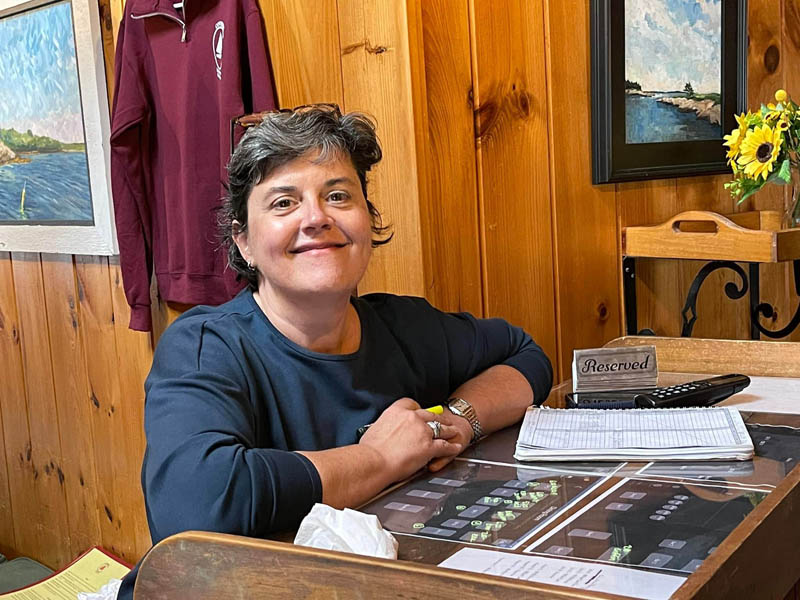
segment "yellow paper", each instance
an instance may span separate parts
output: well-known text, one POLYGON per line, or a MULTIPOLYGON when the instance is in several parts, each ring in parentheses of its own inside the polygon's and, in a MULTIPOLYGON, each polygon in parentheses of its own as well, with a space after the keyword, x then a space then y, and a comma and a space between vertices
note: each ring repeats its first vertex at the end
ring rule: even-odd
POLYGON ((41 582, 22 590, 0 595, 1 600, 75 600, 77 593, 82 592, 96 592, 112 578, 120 579, 128 573, 130 569, 96 548, 92 548, 68 567, 58 572, 41 582))

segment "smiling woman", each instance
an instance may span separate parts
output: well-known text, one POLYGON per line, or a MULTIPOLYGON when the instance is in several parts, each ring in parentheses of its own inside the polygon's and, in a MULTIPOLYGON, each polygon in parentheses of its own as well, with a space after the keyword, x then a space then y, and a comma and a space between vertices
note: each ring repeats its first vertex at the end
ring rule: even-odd
MULTIPOLYGON (((359 506, 385 488, 423 468, 439 470, 479 436, 517 422, 531 403, 545 400, 553 378, 549 359, 525 332, 499 319, 478 319, 466 313, 442 314, 423 299, 380 294, 357 297, 353 294, 369 262, 372 248, 388 241, 377 210, 367 199, 367 172, 382 158, 373 123, 367 117, 324 106, 267 114, 262 123, 248 130, 231 158, 229 194, 221 217, 231 267, 247 279, 250 287, 220 307, 198 307, 184 314, 162 335, 146 385, 145 428, 147 443, 142 479, 152 542, 191 528, 259 537, 295 527, 317 501, 339 508, 359 506), (441 415, 423 409, 436 405, 449 406, 441 415), (359 440, 356 431, 365 424, 372 424, 359 440)), ((119 598, 128 598, 135 572, 124 583, 119 598)))

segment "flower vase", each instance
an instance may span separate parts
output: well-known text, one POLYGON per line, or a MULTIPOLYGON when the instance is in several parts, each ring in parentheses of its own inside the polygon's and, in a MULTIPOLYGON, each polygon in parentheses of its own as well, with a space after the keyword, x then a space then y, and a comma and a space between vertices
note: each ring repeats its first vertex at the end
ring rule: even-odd
POLYGON ((788 207, 785 212, 782 225, 785 229, 800 227, 800 171, 796 168, 792 168, 791 173, 791 194, 788 207))

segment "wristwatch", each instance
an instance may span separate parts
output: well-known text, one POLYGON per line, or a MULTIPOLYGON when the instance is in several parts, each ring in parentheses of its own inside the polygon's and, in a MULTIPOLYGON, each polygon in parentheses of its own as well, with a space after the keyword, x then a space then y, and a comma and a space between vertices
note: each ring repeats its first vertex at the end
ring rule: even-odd
POLYGON ((482 428, 474 409, 471 404, 462 398, 458 397, 453 397, 448 400, 447 407, 455 415, 465 418, 469 423, 473 431, 473 436, 470 443, 473 443, 483 436, 482 428))

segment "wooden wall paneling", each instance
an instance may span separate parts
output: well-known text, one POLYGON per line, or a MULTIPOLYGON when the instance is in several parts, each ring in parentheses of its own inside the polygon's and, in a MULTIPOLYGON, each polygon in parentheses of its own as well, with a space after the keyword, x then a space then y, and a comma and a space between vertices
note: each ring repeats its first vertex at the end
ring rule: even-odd
MULTIPOLYGON (((549 98, 551 183, 555 238, 553 243, 557 277, 555 297, 558 304, 561 378, 568 377, 574 348, 598 347, 620 334, 622 325, 619 296, 620 268, 615 191, 613 185, 591 186, 591 143, 589 3, 576 3, 548 0, 545 4, 545 35, 547 43, 548 89, 549 98)), ((540 160, 544 148, 536 146, 530 160, 540 160)))
POLYGON ((410 2, 409 30, 412 52, 412 76, 417 75, 421 81, 412 88, 420 94, 414 101, 417 129, 417 163, 420 180, 420 215, 425 266, 425 296, 440 309, 450 311, 467 311, 479 316, 483 315, 474 131, 469 13, 467 3, 460 0, 416 0, 410 2))
POLYGON ((527 330, 542 347, 558 370, 554 292, 551 186, 548 158, 554 157, 548 149, 548 106, 542 2, 473 0, 472 5, 473 60, 476 113, 476 138, 484 279, 484 300, 486 316, 500 316, 527 330))
POLYGON ((122 18, 122 8, 123 2, 120 0, 98 0, 98 5, 101 28, 101 33, 105 68, 107 91, 110 111, 113 104, 114 76, 114 62, 117 34, 120 22, 122 18))
MULTIPOLYGON (((49 332, 56 406, 61 443, 62 462, 54 467, 65 492, 70 536, 68 540, 71 559, 95 545, 101 537, 97 509, 97 483, 93 449, 94 443, 91 425, 91 404, 85 365, 86 356, 80 334, 80 317, 72 255, 44 255, 41 260, 44 285, 44 296, 47 317, 46 321, 49 332)), ((59 540, 55 543, 66 543, 59 540)))
MULTIPOLYGON (((796 69, 791 68, 792 58, 797 59, 796 49, 792 56, 791 35, 785 35, 784 6, 790 7, 790 2, 763 0, 750 0, 748 7, 748 21, 749 44, 748 55, 748 108, 755 110, 763 103, 774 102, 774 91, 786 86, 786 80, 796 69)), ((776 308, 772 320, 760 319, 769 329, 778 330, 787 324, 798 301, 793 292, 794 286, 791 276, 792 270, 789 264, 777 265, 762 265, 760 299, 771 304, 776 308)), ((784 210, 790 191, 787 187, 768 185, 741 205, 737 206, 737 210, 760 209, 784 210)), ((800 331, 794 335, 800 336, 800 331)))
MULTIPOLYGON (((787 63, 783 55, 782 42, 782 0, 748 0, 748 94, 747 107, 753 111, 758 110, 761 104, 774 103, 774 92, 783 86, 783 66, 787 63)), ((781 209, 783 205, 783 188, 770 184, 742 204, 742 210, 763 209, 781 209)))
MULTIPOLYGON (((800 57, 800 0, 783 0, 783 7, 781 25, 782 34, 781 38, 783 61, 783 76, 784 88, 792 95, 796 102, 800 101, 800 57)), ((777 319, 777 325, 784 326, 800 302, 794 293, 793 271, 789 264, 784 266, 785 303, 782 316, 777 319)), ((800 328, 786 339, 794 341, 800 341, 800 328)), ((791 191, 788 187, 785 191, 785 205, 788 209, 791 196, 791 191)))
POLYGON ((344 110, 365 112, 375 117, 384 157, 371 175, 370 199, 382 213, 384 221, 392 224, 395 235, 391 243, 375 250, 369 268, 359 287, 359 293, 380 291, 421 296, 425 294, 420 222, 419 191, 411 69, 406 1, 376 2, 369 0, 338 0, 338 10, 344 110))
POLYGON ((27 401, 28 425, 30 433, 30 467, 32 471, 34 496, 23 501, 36 503, 34 537, 38 560, 52 568, 64 565, 70 558, 70 532, 64 486, 58 471, 63 472, 58 417, 54 388, 53 370, 41 262, 37 253, 12 253, 12 267, 21 340, 22 363, 27 401))
POLYGON ((29 458, 30 439, 20 345, 20 334, 10 253, 0 251, 0 363, 3 369, 3 384, 0 388, 0 421, 2 437, 2 448, 0 470, 0 553, 10 556, 34 548, 34 536, 38 508, 35 504, 34 482, 29 458))
POLYGON ((289 107, 316 102, 333 102, 341 105, 343 101, 341 64, 339 56, 339 32, 336 0, 316 0, 312 2, 298 2, 294 0, 258 0, 265 26, 280 106, 289 107))
POLYGON ((153 346, 150 333, 129 330, 130 309, 125 298, 118 257, 110 257, 109 262, 109 272, 111 284, 111 295, 117 351, 115 364, 110 367, 117 369, 120 384, 121 400, 119 408, 120 428, 122 432, 125 454, 128 458, 126 471, 119 481, 121 492, 128 501, 128 535, 132 532, 136 558, 142 555, 150 548, 151 542, 140 481, 140 470, 145 448, 144 423, 144 382, 149 372, 153 355, 153 346))
POLYGON ((120 409, 121 394, 119 376, 116 366, 117 348, 115 336, 115 328, 107 258, 94 256, 75 256, 83 342, 87 354, 86 362, 92 407, 92 426, 95 443, 94 451, 98 480, 98 510, 103 545, 112 552, 130 561, 137 560, 132 512, 142 508, 136 504, 136 497, 130 494, 124 483, 133 457, 126 456, 125 430, 120 409))
MULTIPOLYGON (((641 259, 636 262, 637 325, 639 329, 648 328, 663 336, 680 336, 681 324, 679 311, 684 301, 686 292, 676 283, 682 279, 681 273, 682 267, 678 261, 641 259)), ((682 210, 682 204, 678 198, 675 178, 616 184, 616 197, 617 201, 620 233, 624 227, 662 223, 682 210)), ((620 287, 620 302, 623 302, 622 291, 620 287)))

